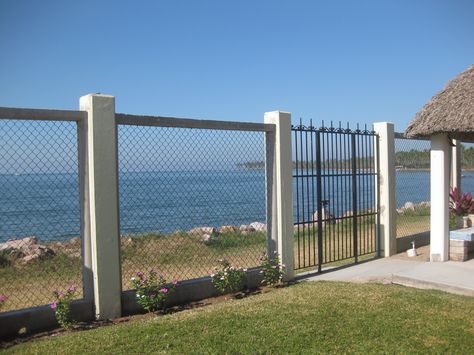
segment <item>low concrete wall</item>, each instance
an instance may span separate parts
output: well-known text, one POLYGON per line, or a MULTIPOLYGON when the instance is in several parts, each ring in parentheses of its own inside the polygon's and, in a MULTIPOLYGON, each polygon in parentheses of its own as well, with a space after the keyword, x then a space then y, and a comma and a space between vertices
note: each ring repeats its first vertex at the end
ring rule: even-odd
MULTIPOLYGON (((13 337, 18 334, 20 330, 25 331, 29 333, 56 328, 58 324, 55 318, 54 312, 48 304, 43 306, 34 307, 8 312, 0 313, 0 339, 9 337, 13 337)), ((74 320, 81 321, 90 321, 94 319, 93 303, 82 300, 72 301, 71 308, 71 313, 74 320)))
POLYGON ((397 243, 397 253, 400 253, 412 248, 412 246, 411 242, 415 240, 415 246, 416 248, 430 244, 430 232, 428 231, 426 232, 420 233, 408 236, 402 237, 396 239, 397 243))
MULTIPOLYGON (((197 301, 218 295, 217 291, 212 284, 211 277, 208 276, 196 279, 188 280, 180 282, 176 287, 175 292, 169 300, 168 306, 172 306, 176 305, 185 304, 193 301, 197 301)), ((122 314, 127 315, 139 313, 143 313, 143 309, 136 303, 135 292, 136 291, 130 290, 122 293, 122 314)), ((249 288, 256 288, 260 286, 262 279, 260 272, 259 274, 260 269, 249 269, 247 272, 247 279, 246 286, 249 288)))

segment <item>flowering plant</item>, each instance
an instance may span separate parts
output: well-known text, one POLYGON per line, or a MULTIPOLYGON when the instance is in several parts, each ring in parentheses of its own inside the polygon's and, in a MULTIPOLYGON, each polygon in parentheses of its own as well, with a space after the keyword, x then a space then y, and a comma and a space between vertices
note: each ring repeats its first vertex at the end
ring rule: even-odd
POLYGON ((474 211, 474 202, 471 193, 463 193, 455 186, 450 192, 450 208, 453 213, 458 216, 464 216, 474 211))
POLYGON ((272 258, 268 257, 265 252, 260 258, 261 264, 261 270, 260 272, 263 276, 262 284, 267 285, 275 285, 280 284, 282 280, 285 272, 285 265, 280 263, 280 259, 278 254, 279 253, 275 252, 272 258))
POLYGON ((212 279, 212 282, 215 288, 222 294, 229 292, 235 292, 239 290, 242 286, 242 281, 244 280, 245 276, 246 269, 239 268, 233 267, 227 260, 221 259, 217 261, 221 264, 221 271, 216 267, 216 273, 210 275, 212 279))
POLYGON ((1 309, 3 305, 8 299, 8 297, 6 295, 0 294, 0 309, 1 309))
POLYGON ((71 329, 75 323, 72 319, 70 313, 70 305, 75 295, 76 291, 76 285, 71 285, 65 292, 61 291, 54 291, 55 301, 49 306, 55 311, 55 316, 60 326, 65 329, 71 329))
POLYGON ((143 272, 137 272, 135 277, 131 277, 131 283, 136 292, 137 303, 149 312, 164 308, 166 299, 174 292, 177 281, 173 280, 170 285, 166 285, 166 280, 163 274, 158 275, 154 269, 150 269, 147 278, 143 272))

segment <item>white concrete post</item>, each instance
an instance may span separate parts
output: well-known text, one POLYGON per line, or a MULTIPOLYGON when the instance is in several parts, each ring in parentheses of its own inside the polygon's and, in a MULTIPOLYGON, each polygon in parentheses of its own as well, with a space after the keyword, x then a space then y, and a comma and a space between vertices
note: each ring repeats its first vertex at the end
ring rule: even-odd
POLYGON ((285 280, 288 281, 293 279, 295 275, 294 270, 294 246, 293 223, 292 174, 292 157, 291 134, 291 114, 287 112, 274 111, 265 113, 264 118, 264 123, 275 124, 273 163, 272 214, 272 239, 277 241, 277 249, 281 259, 282 263, 286 265, 286 271, 285 280))
POLYGON ((380 197, 379 203, 380 209, 380 254, 386 257, 396 254, 397 249, 396 240, 396 187, 395 164, 394 123, 385 122, 374 123, 374 129, 379 136, 379 158, 375 165, 379 173, 379 179, 380 185, 379 189, 380 197))
POLYGON ((452 149, 451 170, 451 186, 452 188, 457 187, 460 191, 461 189, 461 173, 462 175, 461 166, 461 141, 457 140, 452 141, 453 145, 452 149))
POLYGON ((80 98, 80 109, 88 112, 87 127, 87 158, 90 215, 89 216, 93 280, 94 288, 94 298, 96 317, 100 319, 114 318, 121 316, 121 280, 119 226, 118 193, 117 133, 117 129, 115 121, 115 100, 113 96, 96 94, 90 94, 80 98))
POLYGON ((77 123, 78 164, 79 180, 80 210, 81 216, 80 221, 81 229, 81 252, 82 266, 83 296, 84 300, 92 302, 94 301, 94 291, 93 272, 91 246, 89 211, 90 213, 89 196, 89 188, 87 156, 88 156, 88 144, 87 117, 77 123))
POLYGON ((430 261, 447 261, 449 258, 449 211, 450 159, 451 148, 449 139, 446 134, 439 134, 431 137, 431 171, 430 175, 431 179, 431 208, 430 231, 430 261))

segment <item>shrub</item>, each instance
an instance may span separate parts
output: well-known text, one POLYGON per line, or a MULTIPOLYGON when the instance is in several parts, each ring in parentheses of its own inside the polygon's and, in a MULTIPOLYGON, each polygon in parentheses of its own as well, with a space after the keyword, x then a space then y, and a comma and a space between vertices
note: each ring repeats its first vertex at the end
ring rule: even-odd
POLYGON ((8 300, 8 297, 6 295, 0 294, 0 311, 6 301, 8 300))
POLYGON ((263 276, 262 284, 272 286, 281 283, 285 272, 285 265, 281 264, 279 256, 277 252, 275 252, 274 256, 271 258, 266 255, 266 253, 263 254, 260 259, 261 261, 261 270, 260 272, 263 276))
POLYGON ((177 281, 173 280, 170 284, 166 285, 166 280, 163 274, 158 275, 154 269, 150 269, 147 278, 143 272, 137 272, 136 277, 131 277, 131 283, 136 292, 137 303, 147 311, 150 312, 165 308, 165 302, 170 295, 174 292, 177 281))
POLYGON ((65 329, 70 329, 74 326, 75 322, 72 318, 70 312, 70 306, 71 302, 74 298, 76 291, 76 286, 72 285, 65 292, 59 291, 54 291, 55 301, 49 306, 55 311, 55 316, 60 326, 65 329))
POLYGON ((11 263, 9 259, 6 254, 7 253, 1 252, 0 253, 0 267, 5 268, 3 267, 7 267, 11 265, 11 263))
POLYGON ((472 193, 463 193, 455 186, 450 192, 450 208, 451 212, 458 216, 464 216, 474 211, 474 202, 472 198, 472 193))
POLYGON ((212 282, 214 286, 221 294, 228 293, 236 292, 241 289, 243 280, 244 280, 246 273, 246 269, 239 268, 233 267, 227 260, 221 259, 218 261, 221 265, 221 269, 216 267, 216 273, 211 274, 212 282))

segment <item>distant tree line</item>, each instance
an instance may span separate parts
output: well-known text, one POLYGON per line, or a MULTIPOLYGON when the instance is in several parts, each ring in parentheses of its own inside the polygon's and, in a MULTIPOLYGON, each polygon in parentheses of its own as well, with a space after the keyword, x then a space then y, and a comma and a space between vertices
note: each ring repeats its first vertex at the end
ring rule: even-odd
MULTIPOLYGON (((348 169, 352 167, 352 160, 345 160, 329 159, 321 162, 322 169, 348 169)), ((261 170, 265 168, 265 161, 253 161, 252 162, 248 162, 237 164, 238 169, 255 170, 261 170)), ((314 160, 315 161, 292 161, 293 169, 316 169, 318 163, 314 160)), ((356 161, 357 167, 361 169, 373 167, 373 157, 366 157, 364 158, 357 158, 356 161)))
MULTIPOLYGON (((402 169, 430 169, 430 149, 420 150, 411 149, 410 151, 398 151, 395 155, 396 167, 402 169)), ((465 145, 461 145, 461 163, 462 169, 474 169, 474 147, 467 148, 465 145)), ((323 168, 330 169, 346 169, 351 167, 352 161, 348 159, 343 160, 329 159, 321 162, 323 168)), ((253 161, 237 164, 238 169, 255 170, 261 170, 265 168, 265 164, 264 161, 253 161)), ((293 161, 293 169, 307 169, 316 168, 316 161, 293 161)), ((357 158, 356 163, 359 168, 372 167, 373 161, 373 157, 366 157, 364 158, 357 158)))
MULTIPOLYGON (((410 169, 430 169, 430 149, 420 150, 415 150, 413 149, 409 151, 400 151, 396 153, 396 166, 401 168, 410 169)), ((465 145, 461 145, 461 165, 462 169, 474 169, 474 147, 465 148, 467 147, 465 145)))

